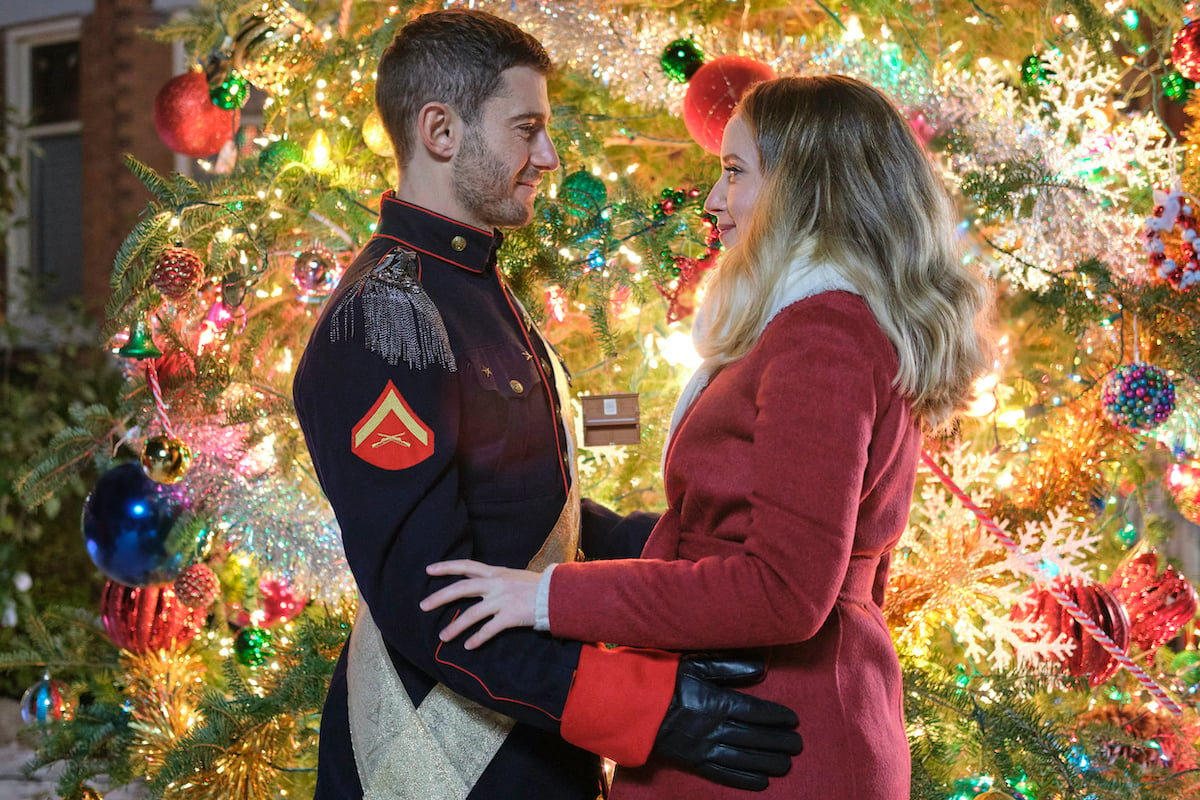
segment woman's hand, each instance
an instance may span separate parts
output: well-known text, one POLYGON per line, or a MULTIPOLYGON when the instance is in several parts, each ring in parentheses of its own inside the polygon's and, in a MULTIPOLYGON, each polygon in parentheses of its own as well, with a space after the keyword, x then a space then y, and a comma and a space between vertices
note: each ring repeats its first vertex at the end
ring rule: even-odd
POLYGON ((532 627, 535 622, 537 589, 542 573, 493 566, 466 559, 433 563, 426 568, 427 574, 435 576, 460 575, 464 578, 427 596, 419 605, 422 610, 429 611, 455 601, 470 597, 479 597, 480 601, 466 609, 439 633, 440 640, 447 643, 478 623, 487 620, 486 624, 466 640, 463 647, 469 650, 477 648, 503 630, 516 627, 532 627))

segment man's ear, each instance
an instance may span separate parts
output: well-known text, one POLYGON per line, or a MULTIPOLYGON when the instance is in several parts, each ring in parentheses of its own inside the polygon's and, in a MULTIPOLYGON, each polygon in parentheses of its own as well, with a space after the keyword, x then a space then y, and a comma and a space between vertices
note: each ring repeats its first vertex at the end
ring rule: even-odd
POLYGON ((420 109, 417 116, 417 131, 421 143, 432 156, 441 160, 447 160, 453 156, 457 149, 461 128, 460 118, 448 105, 438 102, 429 102, 420 109))

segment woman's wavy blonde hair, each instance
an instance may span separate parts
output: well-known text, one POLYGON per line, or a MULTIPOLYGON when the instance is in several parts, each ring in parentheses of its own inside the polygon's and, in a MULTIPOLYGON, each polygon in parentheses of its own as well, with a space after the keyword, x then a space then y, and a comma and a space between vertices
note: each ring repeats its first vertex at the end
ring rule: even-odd
POLYGON ((899 354, 896 387, 911 399, 915 414, 928 428, 939 428, 970 399, 974 379, 991 366, 991 342, 987 330, 993 290, 976 269, 963 264, 957 252, 953 208, 944 188, 906 120, 880 92, 856 79, 833 75, 781 78, 757 84, 743 97, 737 110, 758 145, 763 181, 749 221, 739 227, 742 239, 724 255, 707 289, 706 325, 697 343, 701 355, 724 364, 744 356, 758 339, 796 253, 810 255, 813 262, 827 262, 857 289, 899 354))

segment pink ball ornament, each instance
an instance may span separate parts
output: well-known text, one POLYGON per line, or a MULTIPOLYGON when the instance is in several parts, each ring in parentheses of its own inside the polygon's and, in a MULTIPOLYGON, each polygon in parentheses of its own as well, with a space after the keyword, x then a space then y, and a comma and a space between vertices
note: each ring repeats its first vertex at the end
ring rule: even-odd
POLYGON ((906 118, 915 136, 922 145, 927 148, 932 140, 937 136, 937 128, 929 122, 922 112, 918 111, 909 114, 906 118))
POLYGON ((210 156, 218 152, 224 144, 232 139, 239 126, 240 113, 237 109, 227 110, 219 108, 211 102, 207 81, 201 72, 191 71, 171 79, 159 91, 154 102, 153 116, 156 129, 163 142, 172 150, 183 155, 195 158, 210 156))
POLYGON ((774 70, 769 66, 752 58, 734 55, 727 55, 712 60, 701 66, 690 79, 684 102, 683 116, 688 132, 701 147, 712 154, 719 155, 723 132, 737 104, 748 89, 755 84, 776 77, 774 70))
POLYGON ((297 594, 286 580, 264 575, 259 582, 259 606, 263 625, 270 625, 276 622, 285 622, 296 618, 307 604, 307 599, 297 594))
POLYGON ((1171 59, 1176 70, 1185 77, 1194 80, 1200 80, 1200 19, 1194 19, 1177 32, 1173 40, 1171 54, 1171 59))

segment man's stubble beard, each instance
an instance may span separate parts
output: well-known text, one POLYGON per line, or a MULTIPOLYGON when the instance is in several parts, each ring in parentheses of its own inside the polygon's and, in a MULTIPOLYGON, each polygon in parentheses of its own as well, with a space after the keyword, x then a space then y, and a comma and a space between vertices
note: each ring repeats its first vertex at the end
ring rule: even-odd
POLYGON ((455 161, 452 180, 456 199, 459 205, 475 219, 487 225, 502 228, 517 228, 528 224, 532 218, 532 210, 513 197, 513 176, 507 173, 503 165, 487 146, 480 134, 472 132, 467 134, 460 152, 455 161))

